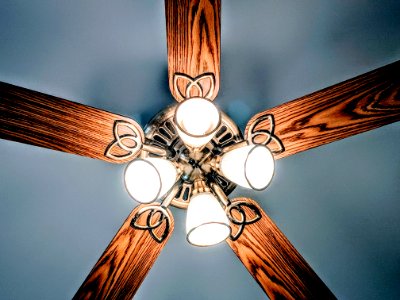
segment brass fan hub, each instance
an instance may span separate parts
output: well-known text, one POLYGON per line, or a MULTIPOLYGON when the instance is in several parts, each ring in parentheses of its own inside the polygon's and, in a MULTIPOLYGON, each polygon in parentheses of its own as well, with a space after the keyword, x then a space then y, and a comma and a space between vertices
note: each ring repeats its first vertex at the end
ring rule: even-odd
MULTIPOLYGON (((174 114, 177 105, 173 105, 159 112, 148 124, 145 128, 146 143, 152 144, 164 148, 168 149, 170 155, 168 158, 183 172, 184 180, 183 184, 174 197, 171 203, 174 206, 180 208, 187 208, 189 204, 195 178, 203 177, 210 183, 217 183, 227 196, 235 189, 236 185, 217 173, 210 165, 213 161, 213 157, 217 157, 218 149, 236 144, 237 143, 243 141, 243 136, 240 130, 234 122, 225 113, 221 112, 221 123, 217 130, 217 132, 211 141, 200 151, 194 151, 186 146, 179 136, 174 124, 174 114)), ((142 156, 147 156, 151 155, 149 152, 143 151, 142 156)))

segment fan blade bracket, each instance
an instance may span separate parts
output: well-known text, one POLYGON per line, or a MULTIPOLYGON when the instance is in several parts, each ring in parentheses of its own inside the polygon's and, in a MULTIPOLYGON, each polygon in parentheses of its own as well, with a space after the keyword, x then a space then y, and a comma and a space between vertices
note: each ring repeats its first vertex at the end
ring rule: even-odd
POLYGON ((138 156, 140 153, 144 145, 144 133, 142 129, 136 122, 132 120, 128 121, 124 120, 115 120, 113 127, 113 140, 108 145, 105 150, 104 155, 109 158, 115 161, 121 161, 126 162, 138 156))
POLYGON ((165 0, 166 23, 167 35, 168 65, 168 73, 170 90, 173 96, 179 103, 189 97, 202 97, 200 93, 204 93, 203 97, 213 101, 218 93, 220 82, 220 22, 221 0, 165 0), (186 93, 190 85, 190 95, 186 93), (200 92, 199 85, 204 92, 200 92))
POLYGON ((180 102, 193 97, 199 97, 208 99, 213 101, 213 97, 215 88, 215 77, 213 73, 208 73, 202 74, 194 78, 182 73, 175 73, 173 77, 173 89, 177 98, 178 102, 180 102), (183 87, 183 90, 180 89, 183 87))
POLYGON ((266 113, 262 115, 253 122, 251 124, 246 131, 245 136, 249 144, 257 144, 267 146, 271 150, 272 154, 277 155, 283 153, 285 150, 283 143, 275 133, 275 122, 274 115, 266 113))
POLYGON ((233 242, 238 239, 247 225, 253 224, 261 219, 261 213, 258 207, 248 201, 240 199, 235 199, 229 202, 225 209, 225 211, 231 223, 231 232, 230 238, 233 242))
POLYGON ((130 224, 132 228, 143 230, 147 230, 156 242, 161 243, 167 238, 170 232, 171 224, 171 213, 167 209, 167 208, 162 206, 157 203, 153 203, 155 204, 146 205, 141 208, 135 215, 132 219, 130 224))

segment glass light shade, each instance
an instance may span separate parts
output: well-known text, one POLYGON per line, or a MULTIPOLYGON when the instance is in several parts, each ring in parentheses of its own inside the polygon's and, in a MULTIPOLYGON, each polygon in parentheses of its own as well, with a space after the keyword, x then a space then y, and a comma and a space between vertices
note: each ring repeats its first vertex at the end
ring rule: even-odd
POLYGON ((260 145, 249 145, 232 150, 224 154, 221 158, 220 169, 224 176, 235 183, 247 188, 251 188, 255 190, 262 190, 266 188, 272 179, 274 172, 274 159, 272 153, 266 146, 260 145))
POLYGON ((175 112, 175 123, 180 137, 186 145, 196 148, 203 146, 211 140, 220 124, 221 120, 220 113, 215 105, 207 99, 194 97, 184 101, 179 104, 175 112))
POLYGON ((193 196, 190 201, 187 212, 187 219, 186 224, 187 240, 192 244, 198 246, 209 246, 217 244, 224 240, 229 236, 231 231, 228 218, 225 213, 225 212, 213 194, 209 192, 200 193, 193 196))
POLYGON ((128 192, 133 199, 141 203, 150 203, 160 198, 164 195, 171 189, 175 182, 177 177, 177 171, 174 165, 168 160, 160 158, 147 158, 143 159, 135 159, 128 165, 125 171, 125 185, 128 192))

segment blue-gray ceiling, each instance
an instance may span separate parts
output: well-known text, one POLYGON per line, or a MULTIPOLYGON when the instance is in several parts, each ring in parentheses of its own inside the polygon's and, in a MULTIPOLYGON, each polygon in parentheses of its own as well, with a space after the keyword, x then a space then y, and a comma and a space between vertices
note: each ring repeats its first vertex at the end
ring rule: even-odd
MULTIPOLYGON (((275 179, 266 192, 254 193, 240 188, 233 194, 250 196, 257 200, 339 299, 400 299, 400 124, 388 126, 278 161, 275 179)), ((143 125, 160 109, 174 101, 168 92, 164 8, 162 0, 86 1, 0 0, 0 80, 133 117, 143 125)), ((222 1, 222 77, 220 93, 217 103, 243 127, 248 119, 255 113, 394 61, 400 59, 400 1, 222 1)), ((0 141, 0 299, 70 299, 135 204, 124 189, 122 178, 124 167, 86 158, 7 141, 0 141)), ((174 209, 176 224, 175 232, 137 294, 136 299, 261 299, 266 297, 226 244, 206 249, 200 249, 187 245, 184 234, 185 211, 174 209)))

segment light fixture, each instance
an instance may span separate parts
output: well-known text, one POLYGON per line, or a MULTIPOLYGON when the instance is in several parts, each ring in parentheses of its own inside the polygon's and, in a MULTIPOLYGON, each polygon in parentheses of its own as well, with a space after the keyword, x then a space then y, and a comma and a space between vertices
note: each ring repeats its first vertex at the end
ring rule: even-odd
MULTIPOLYGON (((147 203, 132 220, 131 227, 142 230, 149 230, 152 236, 157 242, 161 242, 169 233, 171 221, 165 209, 170 205, 187 209, 186 231, 188 243, 198 246, 209 246, 217 244, 228 238, 235 240, 239 238, 245 228, 262 218, 256 207, 242 201, 232 201, 226 196, 238 185, 256 190, 266 189, 274 174, 274 154, 279 154, 284 150, 283 145, 274 132, 274 122, 272 114, 261 118, 259 122, 270 122, 270 129, 256 130, 258 122, 248 128, 245 138, 232 120, 217 108, 207 97, 212 94, 213 82, 209 91, 205 92, 199 82, 214 79, 210 74, 193 79, 187 76, 180 75, 174 79, 174 87, 178 88, 178 79, 188 80, 185 93, 180 93, 183 102, 158 113, 145 129, 145 139, 141 147, 141 158, 133 160, 125 170, 125 184, 130 195, 139 202, 147 203), (191 89, 195 89, 200 96, 191 97, 191 89), (155 229, 162 231, 161 234, 156 234, 155 229), (271 142, 273 151, 268 147, 271 142), (149 204, 157 200, 161 202, 149 204)), ((115 136, 117 142, 128 136, 115 136)))
POLYGON ((220 169, 223 175, 230 180, 244 187, 256 190, 263 190, 268 186, 272 179, 274 172, 274 159, 272 153, 266 146, 260 145, 248 145, 228 151, 222 155, 220 161, 220 169))
POLYGON ((196 97, 185 100, 178 105, 176 109, 174 121, 180 137, 187 146, 194 148, 200 148, 206 144, 212 139, 220 124, 221 120, 220 112, 210 100, 203 98, 196 97))
POLYGON ((133 199, 141 203, 150 203, 160 198, 169 191, 176 181, 177 177, 177 170, 171 162, 162 158, 149 157, 142 159, 135 159, 128 165, 125 171, 125 185, 128 192, 133 199))
POLYGON ((187 213, 186 226, 187 239, 190 244, 198 246, 208 246, 217 244, 225 240, 229 236, 231 231, 228 218, 225 212, 215 196, 210 192, 209 188, 205 187, 203 193, 196 190, 191 198, 187 213))

